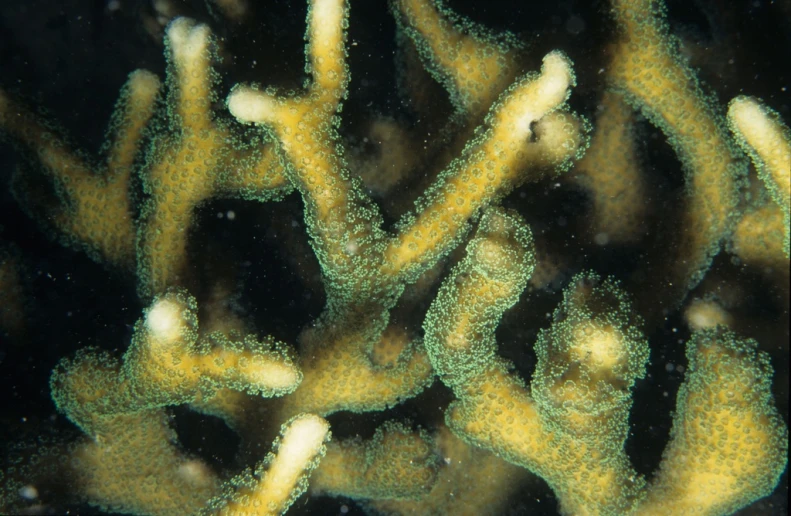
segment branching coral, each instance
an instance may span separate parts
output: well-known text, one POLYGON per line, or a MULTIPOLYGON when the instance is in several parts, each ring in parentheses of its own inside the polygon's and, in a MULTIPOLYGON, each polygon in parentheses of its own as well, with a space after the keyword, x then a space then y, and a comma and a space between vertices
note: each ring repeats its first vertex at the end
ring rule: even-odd
MULTIPOLYGON (((13 172, 14 201, 55 240, 105 266, 105 273, 136 293, 143 310, 127 342, 96 342, 58 360, 50 377, 51 400, 81 435, 44 439, 32 453, 23 439, 9 448, 0 508, 7 511, 88 505, 114 513, 284 514, 305 491, 320 505, 334 496, 382 514, 501 513, 526 485, 552 492, 563 514, 729 514, 772 493, 786 468, 787 428, 772 399, 772 362, 786 326, 763 314, 764 333, 751 331, 740 293, 773 286, 772 310, 788 313, 789 134, 781 115, 749 96, 733 99, 727 116, 680 51, 663 3, 650 0, 611 0, 598 77, 564 43, 540 52, 512 33, 495 33, 458 15, 439 0, 391 0, 404 107, 374 114, 355 103, 353 1, 308 1, 304 83, 285 86, 259 71, 239 73, 247 57, 234 56, 234 35, 261 32, 254 20, 267 15, 248 1, 211 1, 212 24, 181 16, 188 3, 160 1, 140 21, 155 38, 162 24, 167 80, 141 69, 130 73, 112 118, 107 142, 97 156, 74 150, 67 137, 17 96, 0 89, 0 127, 26 159, 13 172), (239 230, 243 238, 256 239, 265 225, 306 291, 325 302, 315 318, 283 338, 274 321, 244 313, 226 260, 234 255, 205 224, 205 208, 220 202, 267 215, 239 230), (649 380, 669 348, 685 351, 687 360, 662 456, 645 468, 628 444, 640 400, 661 395, 649 380), (216 459, 171 419, 174 413, 218 418, 222 431, 240 441, 226 460, 216 459), (639 137, 649 124, 661 132, 680 163, 680 187, 672 191, 647 166, 653 153, 639 137), (556 189, 588 198, 572 227, 549 198, 556 189), (597 92, 597 113, 574 101, 577 89, 597 92), (666 343, 684 316, 687 323, 677 343, 666 343), (269 206, 285 206, 290 218, 277 220, 269 206), (368 122, 352 126, 349 106, 368 122), (534 347, 534 364, 524 354, 525 341, 534 347), (611 264, 615 252, 627 257, 623 266, 611 264), (747 153, 761 181, 751 177, 747 153)), ((23 247, 2 257, 3 321, 14 315, 17 327, 4 329, 17 342, 30 337, 18 299, 25 294, 18 264, 32 253, 23 247)), ((279 291, 276 303, 292 302, 303 293, 279 291)))

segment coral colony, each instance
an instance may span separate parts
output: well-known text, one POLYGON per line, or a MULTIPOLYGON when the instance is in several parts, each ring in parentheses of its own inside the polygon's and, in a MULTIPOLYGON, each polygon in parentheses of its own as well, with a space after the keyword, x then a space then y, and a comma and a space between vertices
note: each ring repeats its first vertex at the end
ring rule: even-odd
MULTIPOLYGON (((396 22, 400 89, 413 120, 372 115, 367 137, 381 144, 378 153, 360 152, 342 129, 349 92, 349 12, 359 0, 308 0, 304 86, 292 89, 220 78, 220 56, 229 57, 214 29, 183 16, 162 14, 168 79, 144 70, 132 71, 121 93, 100 160, 73 150, 52 124, 10 90, 0 90, 0 129, 27 159, 14 170, 13 197, 55 240, 128 279, 143 306, 129 342, 83 343, 83 350, 60 357, 48 385, 55 407, 78 431, 41 441, 29 453, 5 460, 0 495, 1 512, 43 513, 73 507, 132 514, 282 514, 318 497, 337 497, 375 514, 500 514, 534 489, 555 494, 549 510, 567 514, 730 514, 773 493, 787 465, 787 428, 772 396, 773 368, 786 368, 776 342, 750 333, 738 302, 739 293, 755 287, 729 271, 749 270, 777 291, 776 310, 788 317, 790 138, 781 116, 746 91, 726 105, 710 96, 681 52, 661 0, 610 0, 605 12, 613 26, 596 92, 597 110, 583 117, 569 107, 579 81, 564 47, 534 56, 520 37, 488 31, 436 0, 391 0, 389 9, 396 22), (291 256, 318 264, 317 275, 298 267, 306 288, 322 291, 323 311, 290 342, 283 342, 237 305, 233 281, 198 272, 211 253, 194 249, 200 208, 220 198, 299 207, 294 223, 279 228, 283 255, 309 241, 310 257, 291 256), (652 472, 638 472, 629 451, 633 399, 657 353, 653 339, 673 316, 685 326, 686 359, 661 460, 652 472), (586 211, 574 228, 580 241, 572 247, 556 246, 540 210, 522 210, 511 198, 547 183, 586 192, 586 211), (240 439, 235 459, 217 464, 179 442, 171 414, 179 406, 222 423, 240 439), (638 125, 662 133, 684 172, 669 215, 648 212, 660 196, 638 141, 638 125), (514 327, 535 358, 528 368, 497 342, 514 327), (594 256, 616 246, 641 258, 622 268, 599 269, 594 256), (537 324, 516 319, 540 296, 554 298, 554 311, 537 324), (376 428, 359 437, 349 425, 374 420, 376 428), (444 91, 442 108, 432 92, 444 91)), ((8 339, 24 334, 24 253, 5 241, 1 255, 2 325, 8 339)), ((239 0, 213 1, 217 23, 242 23, 250 6, 239 0)))

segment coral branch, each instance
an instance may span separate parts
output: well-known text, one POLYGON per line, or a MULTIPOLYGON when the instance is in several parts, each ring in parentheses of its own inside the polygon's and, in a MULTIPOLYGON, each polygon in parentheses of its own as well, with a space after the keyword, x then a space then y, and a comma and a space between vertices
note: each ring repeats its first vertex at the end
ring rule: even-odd
POLYGON ((210 508, 222 515, 258 515, 281 514, 306 490, 308 478, 325 452, 325 442, 330 438, 329 425, 324 419, 314 415, 304 414, 292 419, 283 425, 280 438, 275 442, 274 451, 267 457, 266 461, 258 466, 256 473, 257 479, 248 473, 231 480, 234 490, 210 502, 210 508))
POLYGON ((715 110, 713 101, 704 94, 693 72, 677 55, 678 41, 669 33, 664 6, 657 0, 613 0, 613 12, 621 37, 612 50, 612 59, 608 73, 613 85, 625 94, 627 99, 665 133, 683 165, 686 175, 685 189, 677 224, 665 230, 670 233, 658 252, 672 253, 665 259, 655 262, 646 275, 649 284, 640 289, 651 294, 649 299, 637 301, 655 306, 656 315, 639 306, 650 322, 679 305, 690 289, 698 284, 736 222, 738 185, 745 173, 744 165, 728 135, 723 117, 715 110))
POLYGON ((791 132, 780 120, 779 115, 756 100, 748 97, 737 97, 730 102, 728 116, 732 131, 737 135, 737 139, 744 149, 751 157, 765 186, 783 214, 783 251, 787 260, 790 256, 791 206, 791 132))
POLYGON ((63 7, 44 24, 22 0, 7 0, 0 8, 0 24, 12 55, 3 57, 3 77, 21 91, 54 95, 77 140, 91 139, 94 76, 78 59, 84 54, 100 65, 102 82, 124 79, 129 55, 151 63, 135 33, 164 50, 166 81, 142 69, 128 75, 98 158, 72 149, 65 132, 0 88, 0 127, 23 159, 5 159, 14 194, 0 197, 0 331, 16 345, 0 349, 0 378, 6 378, 0 512, 34 514, 97 511, 131 514, 267 514, 364 511, 387 514, 492 514, 557 511, 579 515, 728 514, 754 503, 753 512, 785 511, 788 391, 789 231, 791 142, 783 105, 739 95, 726 111, 699 78, 713 78, 719 93, 784 89, 772 49, 759 48, 776 36, 744 37, 746 26, 778 3, 752 3, 746 18, 738 5, 701 5, 710 41, 679 28, 661 0, 609 0, 609 10, 573 2, 497 7, 459 3, 459 15, 442 0, 389 0, 389 6, 345 0, 306 0, 303 58, 292 5, 275 2, 160 0, 132 9, 129 2, 106 2, 87 16, 71 5, 67 30, 60 23, 63 7), (484 11, 489 19, 533 34, 497 33, 471 20, 484 11), (71 249, 30 235, 35 222, 71 249), (80 52, 48 39, 79 34, 80 52), (107 47, 119 72, 98 58, 107 47), (33 88, 23 78, 38 75, 48 80, 33 88), (74 249, 111 269, 104 272, 74 249))
MULTIPOLYGON (((0 125, 24 147, 34 153, 44 172, 54 182, 58 206, 47 224, 52 225, 66 245, 84 250, 97 261, 106 261, 117 267, 131 267, 134 262, 135 228, 130 189, 134 159, 139 147, 142 132, 153 115, 155 102, 160 86, 159 78, 148 72, 139 70, 132 73, 122 91, 110 127, 110 139, 103 152, 105 165, 92 165, 93 159, 71 151, 67 143, 45 122, 0 90, 0 125)), ((16 176, 16 193, 33 213, 52 209, 40 193, 40 186, 27 173, 16 176)))

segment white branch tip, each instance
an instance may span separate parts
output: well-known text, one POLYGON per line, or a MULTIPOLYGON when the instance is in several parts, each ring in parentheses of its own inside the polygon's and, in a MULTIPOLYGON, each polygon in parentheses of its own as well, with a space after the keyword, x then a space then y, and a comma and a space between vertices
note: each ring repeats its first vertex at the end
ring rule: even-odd
POLYGON ((262 92, 256 91, 248 87, 240 86, 233 89, 227 100, 227 105, 229 110, 234 117, 241 122, 246 123, 264 123, 277 120, 276 100, 270 96, 262 92))

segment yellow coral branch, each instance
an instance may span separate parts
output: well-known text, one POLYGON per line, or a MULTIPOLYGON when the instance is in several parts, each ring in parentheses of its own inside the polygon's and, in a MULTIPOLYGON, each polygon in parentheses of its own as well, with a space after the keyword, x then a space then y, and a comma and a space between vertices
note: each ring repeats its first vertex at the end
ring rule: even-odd
POLYGON ((672 243, 663 242, 656 252, 668 254, 666 258, 652 261, 652 266, 645 274, 649 283, 640 290, 650 293, 650 299, 638 299, 639 308, 652 321, 664 310, 676 308, 690 290, 699 282, 736 222, 739 183, 744 175, 744 168, 727 133, 724 119, 714 108, 713 101, 704 94, 694 73, 679 56, 677 51, 678 41, 669 33, 664 6, 658 0, 612 0, 612 12, 621 37, 613 47, 608 76, 614 86, 626 94, 626 98, 664 132, 682 162, 686 175, 685 191, 675 226, 663 229, 663 233, 672 243), (643 307, 644 303, 654 306, 655 316, 643 307))
POLYGON ((258 479, 246 474, 231 481, 237 487, 221 499, 217 499, 210 504, 218 515, 257 515, 282 514, 307 487, 307 479, 325 452, 325 442, 330 438, 329 425, 323 418, 309 414, 303 414, 295 417, 283 425, 280 438, 275 442, 274 450, 263 464, 259 465, 257 473, 258 479))
MULTIPOLYGON (((35 152, 45 174, 52 178, 60 206, 55 212, 52 223, 68 245, 86 250, 96 261, 106 261, 115 266, 130 267, 134 261, 135 225, 130 190, 134 159, 138 152, 143 131, 152 116, 160 85, 158 78, 149 72, 139 70, 132 73, 123 89, 110 127, 111 139, 104 151, 106 162, 103 166, 94 166, 89 158, 70 150, 66 142, 45 122, 0 91, 0 126, 23 145, 35 152)), ((22 172, 16 176, 17 193, 34 212, 47 207, 41 205, 44 201, 28 172, 22 172)))
POLYGON ((731 127, 741 145, 752 158, 761 178, 783 215, 783 251, 787 260, 790 254, 791 196, 791 132, 782 122, 778 114, 765 106, 755 99, 747 97, 737 97, 730 102, 728 116, 731 127))

